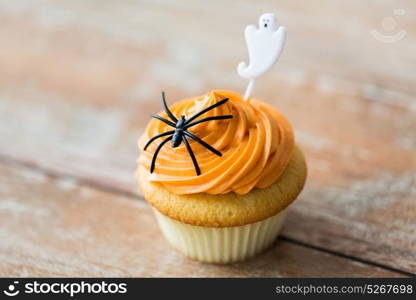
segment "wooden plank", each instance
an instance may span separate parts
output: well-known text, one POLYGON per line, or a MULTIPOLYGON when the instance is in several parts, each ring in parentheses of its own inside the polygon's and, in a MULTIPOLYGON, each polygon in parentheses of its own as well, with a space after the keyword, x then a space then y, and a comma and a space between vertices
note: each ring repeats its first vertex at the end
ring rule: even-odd
MULTIPOLYGON (((0 2, 0 39, 4 41, 0 54, 0 155, 55 172, 69 175, 97 184, 129 192, 136 192, 133 171, 137 153, 136 140, 143 130, 149 114, 159 110, 158 94, 163 88, 167 91, 169 101, 194 94, 200 94, 215 87, 243 90, 244 84, 234 72, 237 63, 246 56, 242 32, 243 26, 264 10, 266 2, 242 4, 238 15, 225 25, 213 22, 211 9, 215 8, 216 20, 228 20, 230 1, 204 8, 193 2, 180 6, 173 2, 136 7, 133 2, 119 5, 80 1, 45 1, 42 6, 26 1, 0 2)), ((378 25, 379 19, 393 9, 388 2, 378 2, 371 11, 358 2, 333 5, 328 1, 321 1, 323 5, 280 3, 281 19, 291 30, 289 43, 275 72, 268 74, 256 87, 255 93, 285 113, 294 124, 298 141, 305 150, 310 170, 307 188, 293 209, 284 233, 287 237, 416 273, 415 209, 416 139, 416 116, 414 74, 415 64, 410 55, 415 43, 415 19, 408 14, 400 18, 409 34, 397 44, 381 44, 362 32, 378 25)), ((405 8, 409 11, 415 5, 409 2, 405 8)))
MULTIPOLYGON (((281 86, 281 91, 286 93, 274 104, 283 110, 294 123, 298 140, 306 152, 310 173, 307 186, 293 210, 293 217, 289 218, 291 225, 285 228, 285 235, 302 241, 411 272, 415 272, 416 251, 415 244, 415 159, 414 152, 416 139, 411 128, 416 126, 415 113, 396 106, 368 100, 362 96, 351 96, 347 93, 333 92, 327 94, 312 86, 304 86, 297 89, 281 86), (314 105, 305 101, 309 97, 313 99, 314 105), (315 108, 315 115, 309 112, 315 108)), ((133 173, 137 152, 135 141, 146 122, 144 110, 133 113, 106 110, 89 105, 74 105, 69 102, 48 99, 38 102, 28 94, 28 98, 12 97, 6 104, 6 109, 2 111, 0 121, 1 144, 0 151, 4 156, 60 173, 73 175, 87 181, 134 193, 136 189, 133 173)))
MULTIPOLYGON (((229 14, 237 8, 234 1, 212 1, 208 4, 192 1, 137 2, 131 1, 121 4, 116 1, 111 1, 104 4, 100 1, 43 1, 41 5, 35 1, 3 1, 0 6, 3 17, 2 24, 10 25, 9 20, 3 18, 11 17, 23 26, 19 31, 7 26, 2 31, 9 30, 20 33, 7 41, 12 45, 23 39, 27 45, 32 45, 24 37, 36 31, 45 37, 52 34, 56 40, 65 40, 60 49, 64 53, 70 51, 82 54, 82 50, 70 41, 74 39, 88 47, 91 55, 95 50, 94 43, 104 35, 114 44, 132 46, 130 54, 125 58, 118 56, 120 61, 143 52, 134 53, 136 46, 152 52, 159 57, 158 61, 138 59, 132 60, 129 68, 152 78, 153 72, 183 86, 183 81, 192 81, 194 89, 209 77, 217 86, 226 80, 237 84, 237 75, 232 73, 238 61, 246 56, 242 31, 246 24, 256 23, 258 16, 266 11, 274 10, 278 13, 280 22, 289 27, 289 39, 279 66, 283 76, 287 71, 294 75, 323 74, 340 77, 359 83, 369 83, 395 90, 415 92, 414 79, 414 58, 416 21, 414 15, 416 4, 411 0, 396 2, 385 0, 370 4, 354 1, 334 4, 331 0, 321 0, 319 4, 294 2, 247 1, 238 5, 238 13, 229 14), (371 34, 372 29, 387 36, 393 36, 402 30, 406 35, 396 43, 382 43, 371 34), (386 16, 392 28, 383 29, 383 20, 386 16), (85 34, 91 35, 92 39, 84 39, 85 34), (228 72, 223 74, 225 66, 228 72)), ((98 70, 105 72, 107 63, 103 61, 99 66, 83 69, 85 75, 98 70)), ((103 48, 100 55, 106 56, 107 61, 113 59, 114 48, 103 48)), ((39 52, 50 51, 58 55, 55 48, 44 49, 38 44, 38 48, 34 46, 19 51, 29 51, 33 49, 39 52)), ((88 89, 88 75, 73 80, 87 79, 84 88, 88 89)), ((120 85, 119 78, 115 72, 113 79, 120 85)), ((59 66, 67 64, 68 60, 58 61, 59 66)), ((103 84, 96 81, 89 88, 103 84)), ((153 80, 149 78, 146 84, 152 84, 153 80)), ((38 81, 45 81, 41 75, 38 81)), ((76 70, 78 64, 71 66, 76 70)))
POLYGON ((247 262, 226 266, 205 264, 189 260, 171 249, 164 240, 149 207, 142 202, 80 184, 70 179, 51 177, 37 171, 12 164, 10 165, 0 164, 0 201, 0 276, 107 276, 124 277, 129 276, 152 277, 270 277, 335 276, 399 277, 400 274, 296 245, 280 240, 267 252, 247 262))

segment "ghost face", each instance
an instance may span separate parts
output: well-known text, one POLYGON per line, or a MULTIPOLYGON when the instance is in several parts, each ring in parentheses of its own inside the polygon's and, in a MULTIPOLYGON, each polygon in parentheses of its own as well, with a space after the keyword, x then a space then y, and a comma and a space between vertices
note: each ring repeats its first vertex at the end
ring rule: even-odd
POLYGON ((266 13, 261 16, 259 20, 259 29, 262 30, 273 31, 277 29, 277 21, 275 15, 270 13, 266 13))

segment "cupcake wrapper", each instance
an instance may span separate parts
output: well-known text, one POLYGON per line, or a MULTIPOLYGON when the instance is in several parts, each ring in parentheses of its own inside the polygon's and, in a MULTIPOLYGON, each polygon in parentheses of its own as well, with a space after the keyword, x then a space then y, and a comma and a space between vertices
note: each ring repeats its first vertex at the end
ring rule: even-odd
POLYGON ((255 255, 264 250, 271 245, 279 233, 286 215, 286 209, 277 214, 262 221, 241 226, 214 228, 216 227, 206 227, 187 224, 177 221, 162 214, 155 209, 153 209, 159 224, 164 235, 173 247, 189 257, 200 261, 214 263, 229 263, 244 260, 255 255))

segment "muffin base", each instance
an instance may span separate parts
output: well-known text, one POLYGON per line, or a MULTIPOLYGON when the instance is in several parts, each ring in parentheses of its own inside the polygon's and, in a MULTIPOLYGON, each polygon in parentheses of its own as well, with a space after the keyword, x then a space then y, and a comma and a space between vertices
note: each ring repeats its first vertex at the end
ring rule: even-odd
POLYGON ((286 169, 279 179, 271 185, 265 188, 255 188, 248 193, 243 195, 239 195, 233 192, 217 195, 202 193, 182 195, 178 195, 166 189, 162 183, 149 181, 149 170, 139 164, 136 173, 140 189, 146 201, 164 215, 183 223, 197 226, 210 227, 226 227, 241 226, 262 221, 275 215, 290 205, 297 197, 303 188, 307 174, 307 167, 304 157, 300 148, 297 145, 294 149, 293 155, 286 169))
POLYGON ((245 260, 261 252, 270 246, 274 241, 279 233, 285 218, 287 209, 283 210, 276 215, 255 223, 239 226, 217 228, 192 225, 180 222, 164 215, 153 208, 154 213, 157 219, 163 234, 172 246, 188 257, 204 262, 215 263, 230 263, 245 260))

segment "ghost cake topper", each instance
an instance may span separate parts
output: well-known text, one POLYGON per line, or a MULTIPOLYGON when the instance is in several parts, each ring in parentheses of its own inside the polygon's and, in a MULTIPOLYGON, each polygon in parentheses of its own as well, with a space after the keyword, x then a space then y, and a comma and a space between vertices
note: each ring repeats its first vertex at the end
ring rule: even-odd
POLYGON ((244 78, 249 80, 249 82, 243 99, 246 100, 251 96, 253 89, 255 79, 269 70, 278 59, 282 52, 286 38, 286 28, 281 26, 277 27, 277 20, 275 15, 271 13, 265 13, 259 19, 259 29, 254 25, 248 25, 245 30, 245 35, 250 61, 248 66, 246 62, 241 62, 238 66, 237 70, 239 75, 244 78))

